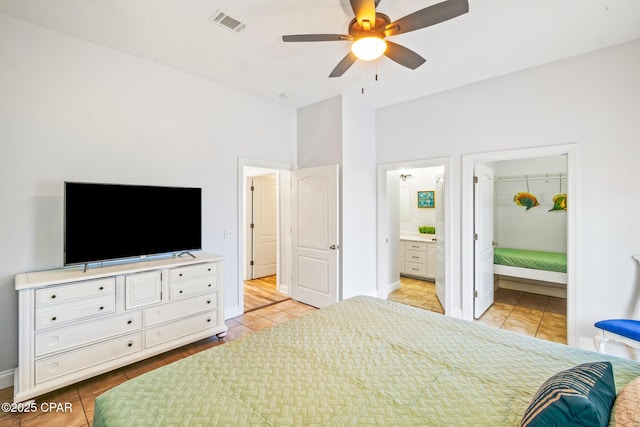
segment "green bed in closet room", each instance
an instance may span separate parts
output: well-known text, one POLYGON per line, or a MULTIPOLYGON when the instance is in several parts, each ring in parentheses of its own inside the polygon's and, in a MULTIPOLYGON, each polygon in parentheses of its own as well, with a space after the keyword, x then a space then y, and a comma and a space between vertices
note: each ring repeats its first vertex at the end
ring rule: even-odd
POLYGON ((582 375, 594 380, 581 391, 557 398, 560 403, 580 406, 577 416, 583 416, 583 425, 606 425, 615 415, 619 399, 614 396, 640 380, 640 363, 537 339, 377 298, 360 296, 349 299, 223 345, 217 346, 130 380, 96 398, 93 426, 284 426, 519 426, 524 417, 534 425, 552 425, 545 416, 558 417, 559 403, 546 404, 546 392, 557 392, 553 384, 568 375, 573 382, 579 382, 582 375))
POLYGON ((531 250, 508 248, 494 248, 494 264, 517 267, 565 273, 567 272, 567 255, 563 253, 531 250))

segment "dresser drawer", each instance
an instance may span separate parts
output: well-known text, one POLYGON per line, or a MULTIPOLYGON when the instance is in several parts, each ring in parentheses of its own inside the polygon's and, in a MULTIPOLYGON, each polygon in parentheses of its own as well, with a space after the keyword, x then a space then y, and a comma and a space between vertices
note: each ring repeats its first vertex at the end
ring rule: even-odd
POLYGON ((36 330, 65 323, 72 321, 91 318, 104 315, 115 312, 115 297, 102 298, 80 303, 55 306, 45 309, 36 309, 35 324, 36 330))
POLYGON ((77 350, 71 351, 58 355, 45 358, 35 362, 35 382, 40 383, 105 362, 142 350, 142 333, 133 334, 85 347, 77 350))
POLYGON ((424 242, 404 241, 405 245, 404 246, 405 250, 420 251, 424 251, 425 253, 427 248, 427 244, 428 243, 424 242))
POLYGON ((207 263, 205 264, 199 264, 183 267, 171 269, 169 272, 169 279, 170 283, 185 280, 201 277, 209 275, 215 275, 217 272, 217 263, 207 263))
POLYGON ((134 311, 119 315, 102 318, 96 320, 73 325, 60 329, 56 329, 38 333, 35 336, 35 355, 36 357, 72 348, 77 346, 103 340, 115 336, 135 331, 142 327, 142 311, 134 311))
POLYGON ((405 262, 405 273, 411 275, 422 276, 422 277, 426 276, 426 264, 420 264, 409 262, 405 262))
POLYGON ((169 284, 169 300, 173 301, 188 298, 200 294, 212 292, 217 290, 217 276, 212 276, 208 277, 205 277, 169 284))
POLYGON ((150 326, 187 316, 200 312, 210 310, 217 307, 217 293, 213 293, 169 303, 148 308, 144 310, 145 326, 150 326))
POLYGON ((427 257, 427 253, 425 252, 421 252, 410 250, 406 250, 405 253, 405 260, 406 262, 417 263, 426 263, 427 257))
POLYGON ((217 320, 217 310, 213 310, 159 326, 146 329, 145 341, 147 348, 167 342, 180 337, 189 335, 193 333, 215 327, 217 320))
POLYGON ((110 278, 100 279, 74 283, 67 285, 50 287, 39 289, 35 291, 35 302, 36 308, 77 300, 95 297, 111 295, 115 295, 115 278, 110 278))

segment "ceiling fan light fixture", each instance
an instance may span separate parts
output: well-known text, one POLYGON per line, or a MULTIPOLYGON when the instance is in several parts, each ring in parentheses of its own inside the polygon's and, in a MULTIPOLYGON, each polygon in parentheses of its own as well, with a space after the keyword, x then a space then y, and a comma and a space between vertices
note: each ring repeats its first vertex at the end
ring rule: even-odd
POLYGON ((366 61, 374 60, 383 55, 387 48, 386 42, 381 37, 370 36, 372 37, 363 37, 354 42, 351 47, 351 51, 360 59, 366 61))

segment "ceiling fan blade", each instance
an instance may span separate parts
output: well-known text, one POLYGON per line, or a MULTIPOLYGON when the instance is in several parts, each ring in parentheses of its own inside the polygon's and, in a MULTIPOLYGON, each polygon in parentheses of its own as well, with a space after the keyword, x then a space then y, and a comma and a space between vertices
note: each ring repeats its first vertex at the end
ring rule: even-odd
POLYGON ((417 68, 427 61, 422 57, 413 51, 405 47, 387 40, 387 48, 385 52, 385 56, 400 64, 413 70, 417 68))
POLYGON ((385 32, 385 36, 392 36, 412 31, 434 25, 448 20, 468 12, 469 9, 468 0, 448 0, 443 2, 424 8, 397 20, 387 25, 385 32))
POLYGON ((304 42, 327 41, 349 41, 353 40, 353 37, 349 35, 331 34, 304 34, 302 35, 286 35, 282 36, 283 42, 304 42))
POLYGON ((371 27, 375 27, 376 17, 376 4, 375 0, 350 0, 350 3, 354 12, 356 19, 362 28, 364 21, 369 21, 371 27))
POLYGON ((339 77, 343 75, 358 59, 355 54, 350 51, 337 65, 328 77, 339 77))

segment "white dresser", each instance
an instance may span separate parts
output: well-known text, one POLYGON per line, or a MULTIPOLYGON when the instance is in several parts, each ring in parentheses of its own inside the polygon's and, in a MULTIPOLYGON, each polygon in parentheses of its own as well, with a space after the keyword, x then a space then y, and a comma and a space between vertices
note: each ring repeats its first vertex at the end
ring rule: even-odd
POLYGON ((223 279, 223 257, 198 252, 194 258, 190 256, 157 258, 138 262, 112 264, 83 271, 82 267, 18 274, 14 280, 19 296, 19 365, 15 372, 14 401, 19 402, 212 335, 225 336, 227 329, 224 320, 223 279))
POLYGON ((436 248, 435 241, 430 239, 414 238, 401 238, 401 262, 400 271, 401 275, 423 279, 435 279, 436 275, 436 248))

